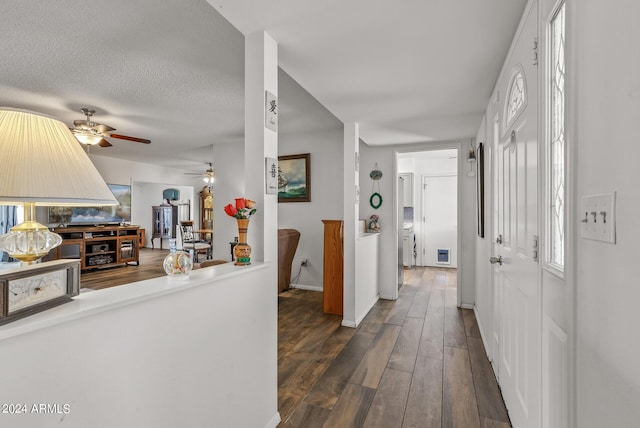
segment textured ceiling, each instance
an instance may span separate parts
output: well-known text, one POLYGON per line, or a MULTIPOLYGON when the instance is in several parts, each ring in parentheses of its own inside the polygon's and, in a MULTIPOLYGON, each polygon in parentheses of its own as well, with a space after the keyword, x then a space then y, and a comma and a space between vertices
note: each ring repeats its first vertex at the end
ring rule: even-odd
POLYGON ((362 140, 371 145, 409 143, 474 137, 525 5, 526 0, 405 0, 394 2, 375 0, 336 0, 310 1, 290 0, 268 1, 242 0, 207 0, 244 34, 266 30, 278 43, 280 66, 343 122, 358 121, 362 140))
MULTIPOLYGON (((34 110, 56 116, 69 125, 82 118, 80 107, 95 108, 94 120, 117 128, 117 133, 153 140, 149 146, 111 138, 114 148, 91 148, 92 153, 193 170, 195 166, 211 161, 211 144, 243 141, 244 111, 244 34, 265 29, 279 42, 279 61, 282 68, 342 121, 359 121, 362 139, 371 144, 388 144, 472 137, 475 133, 526 0, 407 0, 391 3, 374 0, 274 1, 240 0, 201 0, 109 0, 61 0, 57 1, 3 0, 0 4, 0 105, 34 110)), ((301 131, 306 118, 299 115, 295 119, 301 131)))
POLYGON ((43 112, 59 118, 69 125, 76 119, 85 119, 79 109, 86 106, 96 109, 93 120, 117 128, 116 133, 152 140, 149 146, 116 139, 109 140, 114 146, 110 148, 91 147, 92 153, 178 167, 201 164, 211 161, 211 144, 243 141, 244 111, 244 37, 204 1, 155 0, 134 0, 87 1, 83 0, 42 1, 2 0, 0 4, 0 77, 0 106, 10 106, 43 112))

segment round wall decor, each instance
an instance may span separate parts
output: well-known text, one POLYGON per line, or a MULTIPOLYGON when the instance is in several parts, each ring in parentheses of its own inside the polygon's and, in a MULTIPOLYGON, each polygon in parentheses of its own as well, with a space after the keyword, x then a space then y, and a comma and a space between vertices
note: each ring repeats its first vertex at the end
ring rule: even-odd
POLYGON ((377 209, 382 205, 383 199, 380 193, 376 192, 371 195, 371 196, 369 201, 371 206, 375 209, 377 209))

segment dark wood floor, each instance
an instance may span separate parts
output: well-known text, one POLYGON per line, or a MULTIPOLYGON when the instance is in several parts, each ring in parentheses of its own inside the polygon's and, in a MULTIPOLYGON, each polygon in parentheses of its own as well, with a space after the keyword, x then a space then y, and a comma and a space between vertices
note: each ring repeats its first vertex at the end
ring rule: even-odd
MULTIPOLYGON (((341 317, 322 313, 322 293, 302 290, 290 290, 279 295, 278 324, 278 406, 282 420, 281 427, 459 427, 510 428, 506 410, 482 343, 473 311, 456 308, 456 270, 440 268, 416 268, 405 272, 405 283, 396 302, 380 300, 357 329, 341 327, 341 317)), ((140 266, 115 267, 83 272, 81 282, 83 288, 99 289, 166 275, 161 264, 169 250, 142 248, 140 254, 140 266)))
POLYGON ((502 398, 482 343, 473 311, 456 308, 456 271, 451 269, 416 268, 405 272, 405 282, 397 302, 380 300, 357 329, 340 327, 341 318, 322 313, 322 293, 299 290, 286 291, 279 295, 278 390, 281 427, 461 427, 508 428, 510 424, 502 398))
POLYGON ((167 275, 162 266, 163 260, 169 252, 168 250, 141 248, 139 255, 140 265, 117 266, 84 271, 81 275, 81 288, 88 288, 96 290, 158 277, 167 275))

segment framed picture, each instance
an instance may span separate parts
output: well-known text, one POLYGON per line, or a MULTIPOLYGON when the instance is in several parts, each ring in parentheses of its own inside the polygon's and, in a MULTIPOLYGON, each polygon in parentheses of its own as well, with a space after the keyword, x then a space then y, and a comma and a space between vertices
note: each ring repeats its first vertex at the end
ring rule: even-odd
POLYGON ((279 156, 278 161, 278 202, 311 202, 310 189, 310 153, 304 154, 279 156))
POLYGON ((479 237, 484 238, 485 233, 484 232, 484 147, 483 143, 479 143, 476 151, 477 165, 477 212, 478 234, 479 237))

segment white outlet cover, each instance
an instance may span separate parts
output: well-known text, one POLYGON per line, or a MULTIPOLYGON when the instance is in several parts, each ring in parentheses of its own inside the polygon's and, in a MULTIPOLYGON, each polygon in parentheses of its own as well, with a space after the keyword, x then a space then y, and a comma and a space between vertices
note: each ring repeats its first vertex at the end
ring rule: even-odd
POLYGON ((616 242, 616 224, 615 201, 615 192, 611 193, 595 195, 583 196, 581 210, 579 214, 580 234, 583 239, 587 239, 615 244, 616 242))

